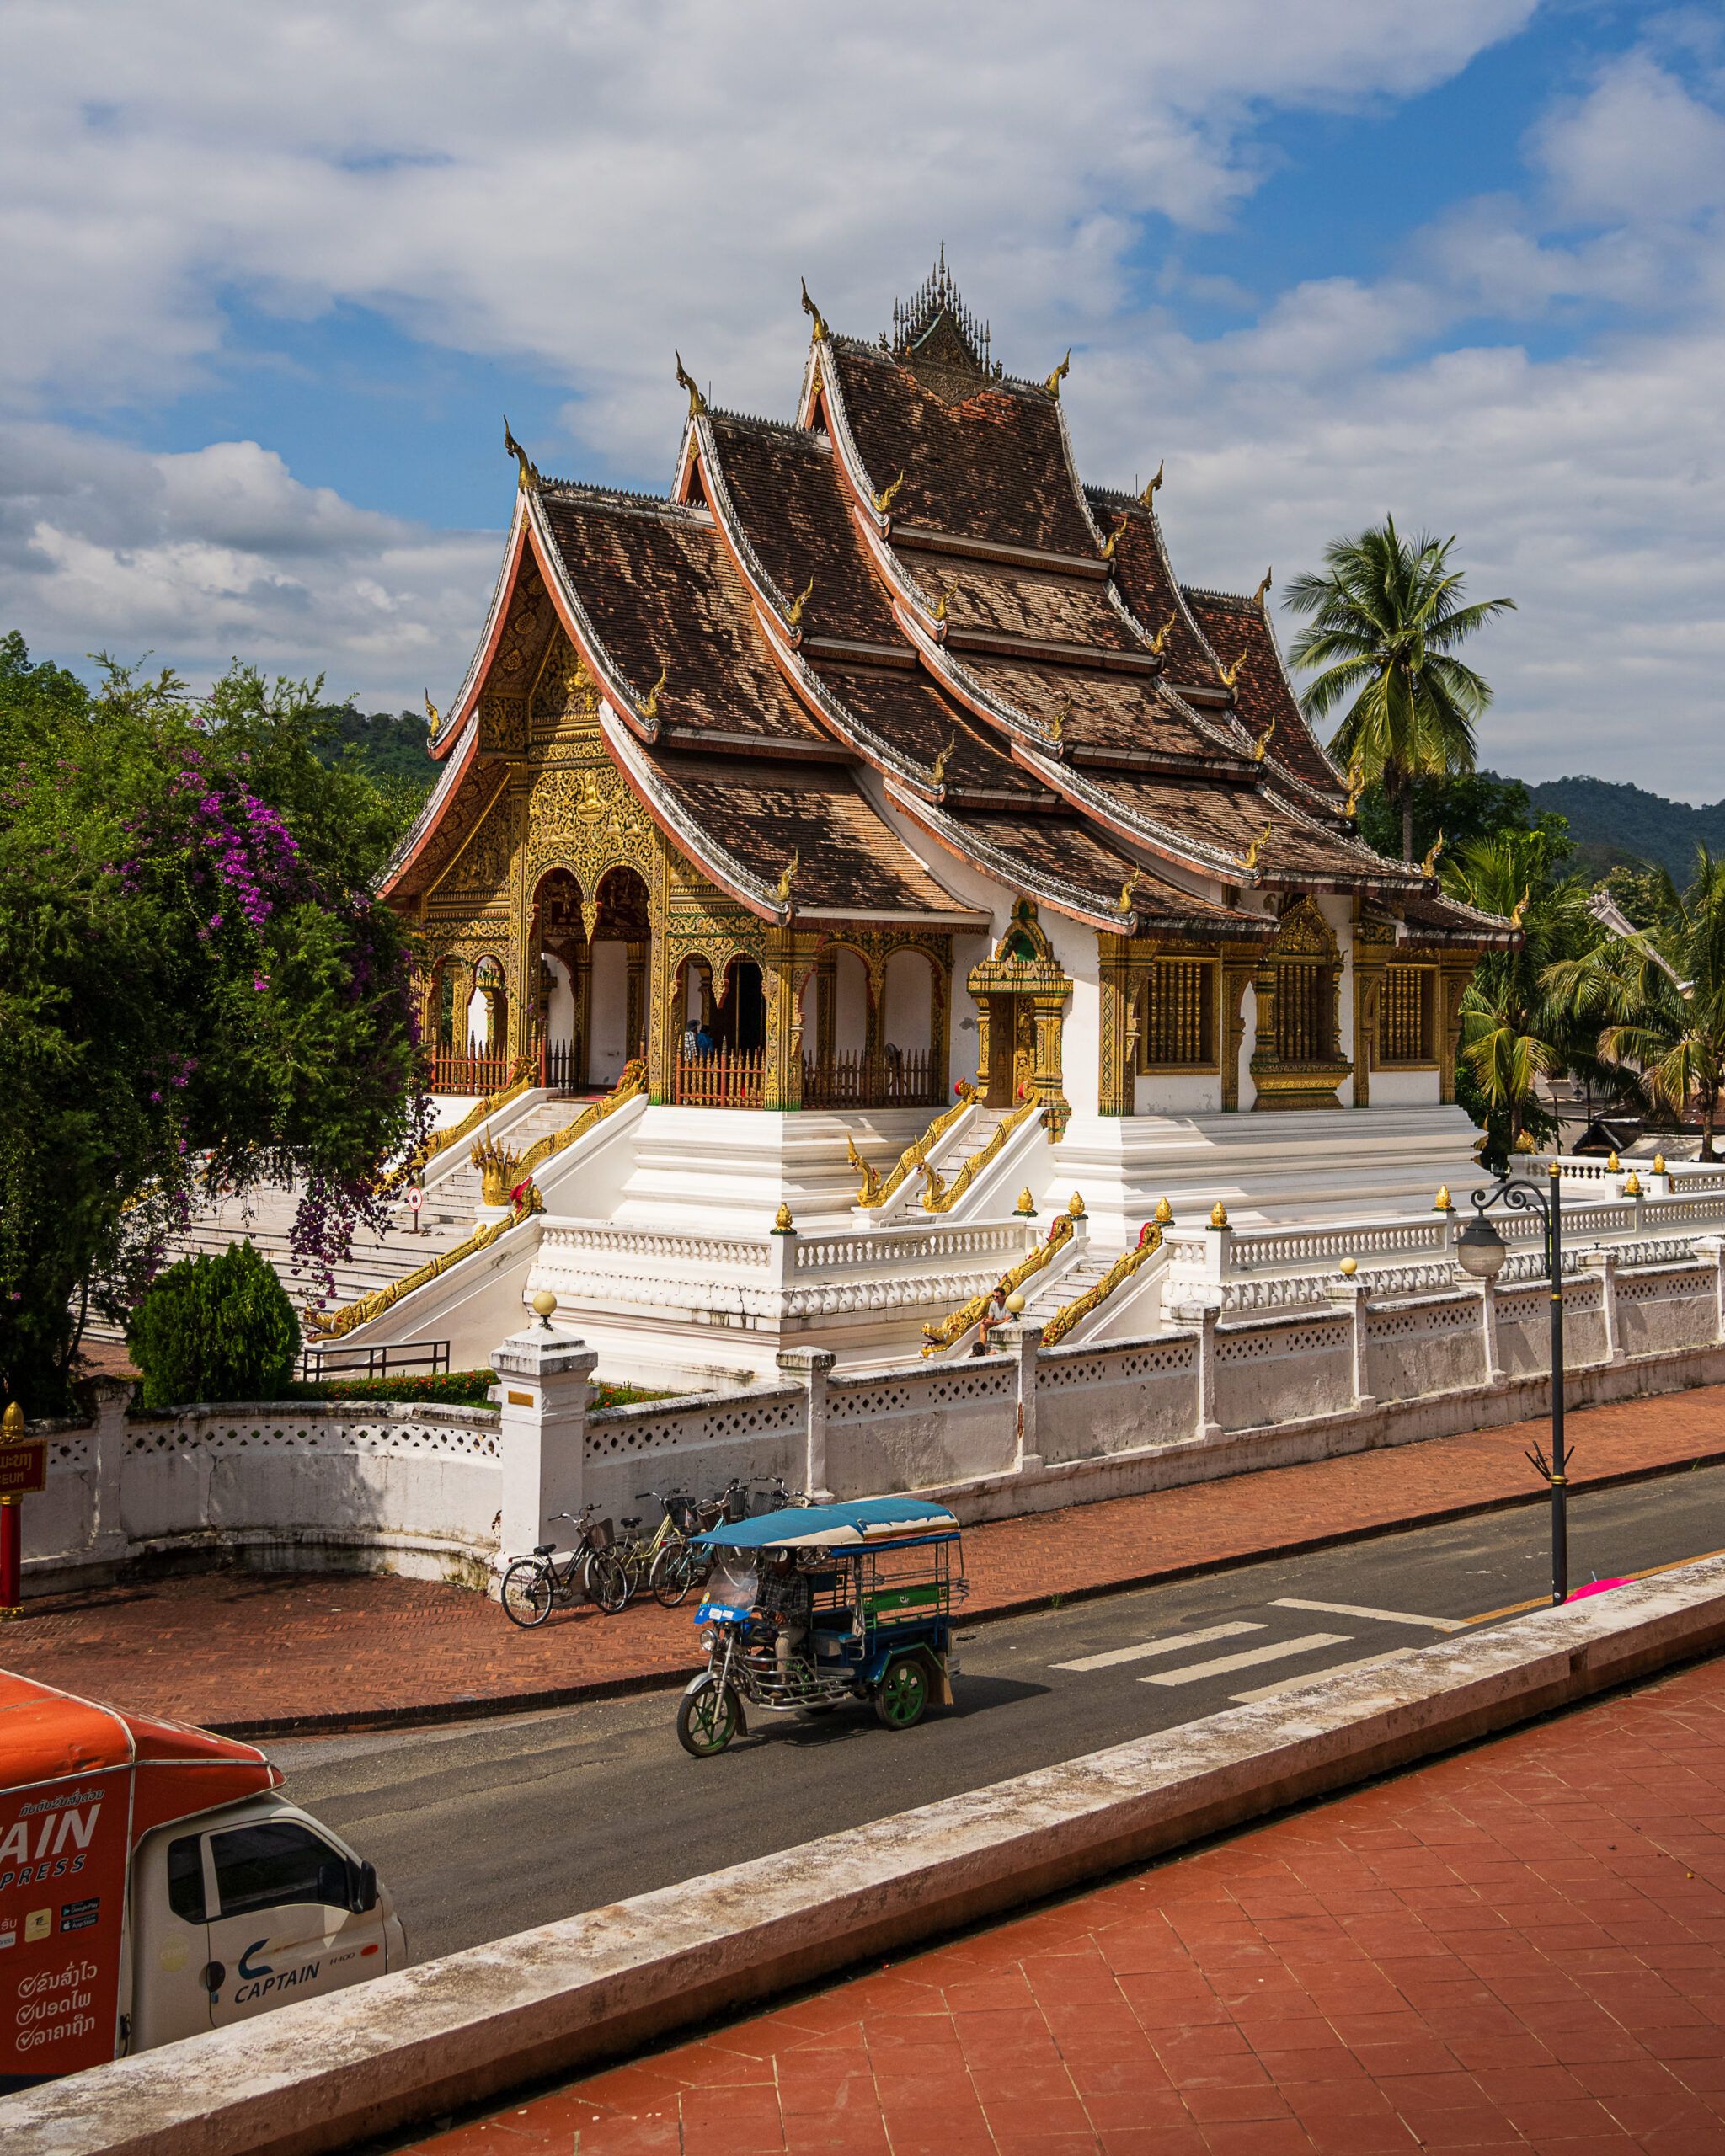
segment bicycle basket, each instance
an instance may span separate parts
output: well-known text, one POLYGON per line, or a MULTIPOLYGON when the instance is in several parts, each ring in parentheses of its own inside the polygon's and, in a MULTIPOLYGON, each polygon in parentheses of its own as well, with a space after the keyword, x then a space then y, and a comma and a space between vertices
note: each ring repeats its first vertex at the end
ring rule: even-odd
POLYGON ((750 1517, 750 1507, 749 1493, 745 1491, 731 1493, 727 1499, 723 1517, 732 1524, 739 1523, 750 1517))
POLYGON ((692 1497, 674 1496, 666 1502, 665 1509, 667 1515, 676 1528, 684 1534, 691 1532, 697 1524, 698 1518, 697 1508, 692 1497))
POLYGON ((604 1551, 611 1546, 615 1540, 614 1522, 607 1518, 592 1522, 589 1530, 589 1547, 595 1552, 604 1551))

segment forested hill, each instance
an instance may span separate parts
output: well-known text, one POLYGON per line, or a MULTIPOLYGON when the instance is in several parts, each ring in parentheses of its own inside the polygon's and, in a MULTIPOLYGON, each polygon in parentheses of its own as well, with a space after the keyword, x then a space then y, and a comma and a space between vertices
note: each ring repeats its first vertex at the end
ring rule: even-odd
POLYGON ((1620 862, 1648 862, 1666 867, 1681 887, 1692 873, 1697 845, 1705 844, 1714 852, 1725 852, 1725 800, 1700 808, 1668 799, 1629 784, 1607 782, 1589 776, 1573 776, 1528 786, 1534 809, 1554 811, 1566 817, 1580 852, 1580 864, 1599 873, 1620 862))
POLYGON ((350 755, 360 769, 380 785, 393 782, 427 792, 438 771, 427 753, 428 726, 426 718, 414 712, 364 713, 350 704, 323 707, 318 716, 330 723, 329 732, 318 750, 323 761, 331 763, 350 755))

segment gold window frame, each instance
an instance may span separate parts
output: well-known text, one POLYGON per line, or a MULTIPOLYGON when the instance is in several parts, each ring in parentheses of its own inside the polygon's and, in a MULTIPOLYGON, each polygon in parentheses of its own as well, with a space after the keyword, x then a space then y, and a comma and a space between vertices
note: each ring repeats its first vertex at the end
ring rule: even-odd
POLYGON ((1220 1036, 1220 960, 1214 957, 1178 953, 1162 955, 1149 961, 1138 991, 1137 1034, 1135 1075, 1215 1075, 1221 1068, 1218 1045, 1220 1036), (1199 976, 1198 1017, 1202 1054, 1196 1059, 1167 1061, 1154 1059, 1151 1008, 1160 971, 1177 968, 1194 969, 1199 976))

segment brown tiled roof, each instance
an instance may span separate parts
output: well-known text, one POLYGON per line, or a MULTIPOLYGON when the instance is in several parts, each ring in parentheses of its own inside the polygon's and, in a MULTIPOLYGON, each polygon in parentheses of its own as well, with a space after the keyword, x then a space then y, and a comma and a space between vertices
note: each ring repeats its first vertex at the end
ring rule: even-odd
POLYGON ((888 597, 868 559, 833 465, 831 446, 825 434, 709 414, 724 481, 756 557, 788 601, 814 582, 801 621, 805 635, 866 642, 900 642, 888 597))
POLYGON ((1412 939, 1417 942, 1451 943, 1466 947, 1489 945, 1508 946, 1520 942, 1521 936, 1507 918, 1487 915, 1441 894, 1421 891, 1407 898, 1401 907, 1412 939))
POLYGON ((1190 711, 1166 692, 1154 677, 998 659, 976 653, 955 654, 966 670, 992 693, 1046 724, 1065 710, 1064 743, 1068 749, 1226 760, 1231 752, 1204 731, 1190 711))
POLYGON ((1110 536, 1124 523, 1113 558, 1114 572, 1122 595, 1135 617, 1152 637, 1168 628, 1162 650, 1166 679, 1181 686, 1220 687, 1216 668, 1199 635, 1195 632, 1169 565, 1159 527, 1151 512, 1135 498, 1089 489, 1097 521, 1110 536))
POLYGON ((1297 777, 1328 793, 1337 791, 1338 779, 1316 741, 1292 692, 1263 609, 1250 600, 1188 589, 1186 595, 1202 629, 1226 668, 1240 661, 1234 687, 1236 712, 1256 739, 1262 739, 1274 723, 1276 729, 1269 752, 1297 777))
POLYGON ((948 894, 864 798, 847 771, 828 765, 643 749, 639 753, 653 779, 700 829, 712 835, 730 856, 771 887, 794 854, 798 859, 789 895, 797 908, 836 908, 863 912, 959 914, 968 910, 948 894))
POLYGON ((750 601, 708 515, 696 511, 573 488, 545 488, 539 501, 568 577, 604 649, 641 697, 648 696, 663 667, 666 677, 659 707, 660 723, 667 729, 741 736, 767 742, 824 744, 827 739, 786 684, 752 622, 750 601))
POLYGON ((889 487, 902 469, 905 483, 894 500, 892 515, 906 524, 1030 548, 1095 558, 1097 542, 1073 483, 1056 402, 1039 390, 992 381, 950 405, 918 382, 909 367, 886 354, 845 340, 832 345, 839 389, 857 450, 876 490, 889 487))
POLYGON ((1157 776, 1142 778, 1115 771, 1090 770, 1083 775, 1110 799, 1147 820, 1242 858, 1268 823, 1270 830, 1258 857, 1258 865, 1271 881, 1289 878, 1356 886, 1362 883, 1416 883, 1418 874, 1316 823, 1284 801, 1254 787, 1157 776))
POLYGON ((1078 648, 1142 653, 1144 648, 1108 595, 1106 583, 1078 576, 1001 568, 963 558, 934 556, 904 549, 900 557, 932 596, 947 595, 946 619, 949 637, 971 631, 1078 648))
POLYGON ((948 787, 1017 797, 1028 805, 1049 799, 1042 783, 1000 750, 980 723, 953 707, 927 675, 882 668, 819 662, 814 670, 822 683, 846 710, 918 765, 928 770, 949 740, 954 744, 944 772, 948 787))

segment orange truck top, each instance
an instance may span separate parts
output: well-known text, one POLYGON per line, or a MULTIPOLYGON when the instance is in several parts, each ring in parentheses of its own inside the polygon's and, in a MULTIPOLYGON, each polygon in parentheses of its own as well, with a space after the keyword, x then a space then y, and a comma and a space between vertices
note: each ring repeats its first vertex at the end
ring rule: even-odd
POLYGON ((168 1720, 108 1707, 11 1673, 0 1672, 0 2089, 109 2060, 115 2054, 126 1894, 131 1854, 151 1829, 277 1787, 284 1778, 257 1748, 168 1720))

